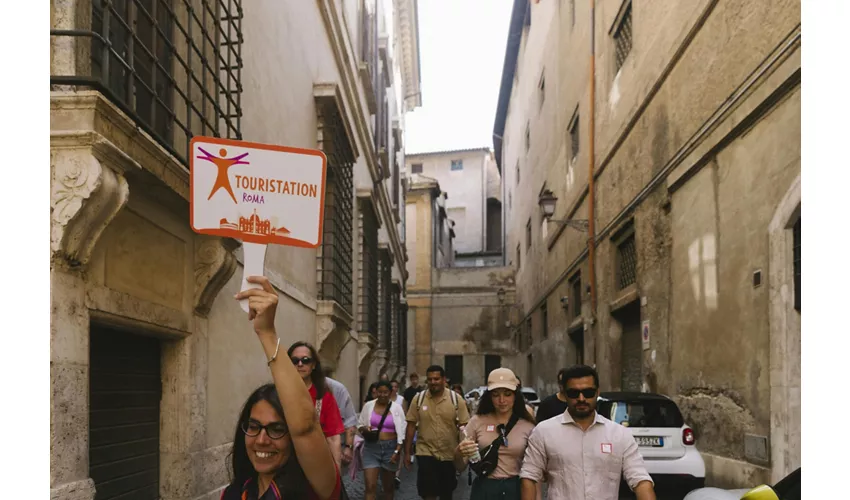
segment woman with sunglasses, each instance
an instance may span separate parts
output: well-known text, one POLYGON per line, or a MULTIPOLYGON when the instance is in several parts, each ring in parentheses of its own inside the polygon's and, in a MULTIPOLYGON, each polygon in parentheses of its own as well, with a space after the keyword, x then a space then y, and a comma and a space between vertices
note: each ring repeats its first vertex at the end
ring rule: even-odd
POLYGON ((274 384, 263 385, 252 393, 242 409, 234 436, 231 454, 231 483, 222 493, 221 500, 279 500, 283 498, 339 499, 342 491, 340 475, 317 419, 311 397, 295 367, 279 353, 280 340, 273 325, 279 297, 265 277, 250 276, 247 281, 263 288, 246 290, 234 296, 237 300, 248 299, 249 317, 265 354, 274 384))
POLYGON ((456 447, 454 463, 458 471, 465 469, 470 458, 477 454, 482 457, 489 446, 500 439, 496 467, 486 476, 477 476, 472 486, 471 500, 497 499, 502 500, 519 500, 521 496, 521 482, 519 476, 528 438, 534 428, 534 419, 528 411, 519 387, 519 382, 512 370, 505 368, 500 368, 492 371, 489 376, 487 389, 481 397, 477 413, 469 422, 464 430, 465 439, 456 447))
POLYGON ((311 396, 322 429, 326 437, 336 463, 340 464, 341 454, 341 436, 345 431, 344 425, 338 405, 331 391, 327 385, 320 361, 314 347, 307 342, 299 341, 292 344, 287 352, 292 364, 300 375, 311 396))
POLYGON ((370 500, 376 499, 378 476, 380 471, 385 500, 392 500, 394 493, 394 484, 395 474, 401 461, 400 455, 407 425, 405 414, 402 406, 391 400, 392 386, 389 381, 380 381, 376 384, 377 398, 364 404, 359 420, 359 430, 364 440, 362 459, 365 481, 365 499, 370 500))

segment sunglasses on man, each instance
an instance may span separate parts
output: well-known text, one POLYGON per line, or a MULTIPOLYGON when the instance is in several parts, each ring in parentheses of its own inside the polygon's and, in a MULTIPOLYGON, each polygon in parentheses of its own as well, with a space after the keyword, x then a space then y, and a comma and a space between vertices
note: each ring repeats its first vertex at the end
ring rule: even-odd
POLYGON ((591 399, 595 397, 597 393, 597 388, 587 388, 585 389, 566 389, 565 394, 567 398, 572 399, 578 399, 579 395, 583 395, 587 399, 591 399))
POLYGON ((299 364, 308 365, 312 363, 314 359, 308 356, 304 356, 302 357, 291 357, 291 361, 293 365, 298 366, 299 364))

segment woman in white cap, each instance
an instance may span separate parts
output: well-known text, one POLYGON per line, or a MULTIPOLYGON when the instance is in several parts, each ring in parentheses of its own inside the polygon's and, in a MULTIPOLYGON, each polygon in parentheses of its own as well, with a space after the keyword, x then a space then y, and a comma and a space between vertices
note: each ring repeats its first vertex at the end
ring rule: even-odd
POLYGON ((487 389, 481 397, 476 416, 472 417, 464 430, 465 437, 457 447, 454 462, 457 470, 462 471, 469 464, 477 476, 472 487, 471 500, 497 499, 502 500, 519 500, 521 496, 521 482, 519 476, 528 438, 534 428, 534 419, 528 411, 519 388, 519 380, 510 369, 500 368, 492 371, 489 376, 487 389))

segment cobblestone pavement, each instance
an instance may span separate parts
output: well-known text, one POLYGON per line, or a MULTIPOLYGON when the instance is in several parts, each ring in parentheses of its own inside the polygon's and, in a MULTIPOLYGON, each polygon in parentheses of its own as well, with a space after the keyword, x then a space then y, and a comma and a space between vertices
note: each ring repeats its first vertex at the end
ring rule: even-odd
MULTIPOLYGON (((417 493, 416 481, 417 471, 417 462, 414 460, 414 464, 410 471, 403 470, 401 474, 402 483, 400 488, 394 496, 394 500, 417 500, 420 498, 417 493)), ((365 484, 362 472, 358 472, 355 481, 350 480, 346 467, 346 472, 343 479, 346 491, 352 500, 361 500, 365 498, 365 484)), ((454 492, 453 500, 468 500, 471 488, 468 484, 467 471, 464 471, 458 479, 458 486, 454 492)), ((382 486, 379 478, 378 487, 378 498, 381 499, 382 486)))

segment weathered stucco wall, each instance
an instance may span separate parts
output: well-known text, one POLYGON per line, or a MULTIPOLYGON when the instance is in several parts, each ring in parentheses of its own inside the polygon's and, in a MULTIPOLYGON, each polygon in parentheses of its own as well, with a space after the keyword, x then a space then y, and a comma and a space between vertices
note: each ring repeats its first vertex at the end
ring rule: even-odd
MULTIPOLYGON (((623 1, 605 0, 596 6, 595 201, 597 310, 594 318, 585 292, 581 319, 559 307, 559 297, 570 296, 569 279, 578 272, 587 284, 586 233, 543 221, 536 197, 544 185, 558 197, 555 219, 587 219, 589 80, 589 4, 577 1, 573 13, 567 5, 532 4, 532 26, 523 31, 518 63, 505 124, 502 165, 507 195, 507 257, 517 270, 518 319, 532 318, 531 333, 519 327, 518 336, 530 335, 531 346, 521 350, 511 363, 541 393, 553 392, 556 370, 575 361, 577 353, 567 332, 585 327, 584 358, 599 368, 602 388, 619 390, 625 382, 678 398, 689 422, 697 428, 697 444, 704 453, 710 483, 731 486, 767 481, 770 463, 744 451, 745 433, 762 439, 778 432, 771 419, 795 430, 796 403, 778 405, 771 384, 795 399, 795 371, 800 364, 793 330, 799 315, 782 320, 792 330, 780 349, 770 333, 771 298, 767 281, 770 256, 768 229, 778 205, 799 175, 799 45, 800 1, 744 2, 632 3, 632 49, 618 71, 611 29, 623 1), (635 231, 637 283, 622 290, 617 283, 617 247, 611 238, 631 225, 635 231), (635 326, 648 319, 651 333, 649 349, 641 347, 635 326), (781 382, 771 381, 771 353, 782 356, 781 382), (577 116, 579 150, 574 153, 569 130, 570 119, 577 116), (541 304, 546 304, 548 335, 543 334, 541 304), (753 271, 762 270, 762 285, 753 287, 753 271), (531 131, 531 150, 525 151, 525 127, 531 131), (531 221, 531 245, 526 244, 526 224, 531 221), (537 84, 545 76, 545 96, 537 84)), ((767 450, 783 462, 779 469, 789 473, 797 440, 793 431, 767 450)))

